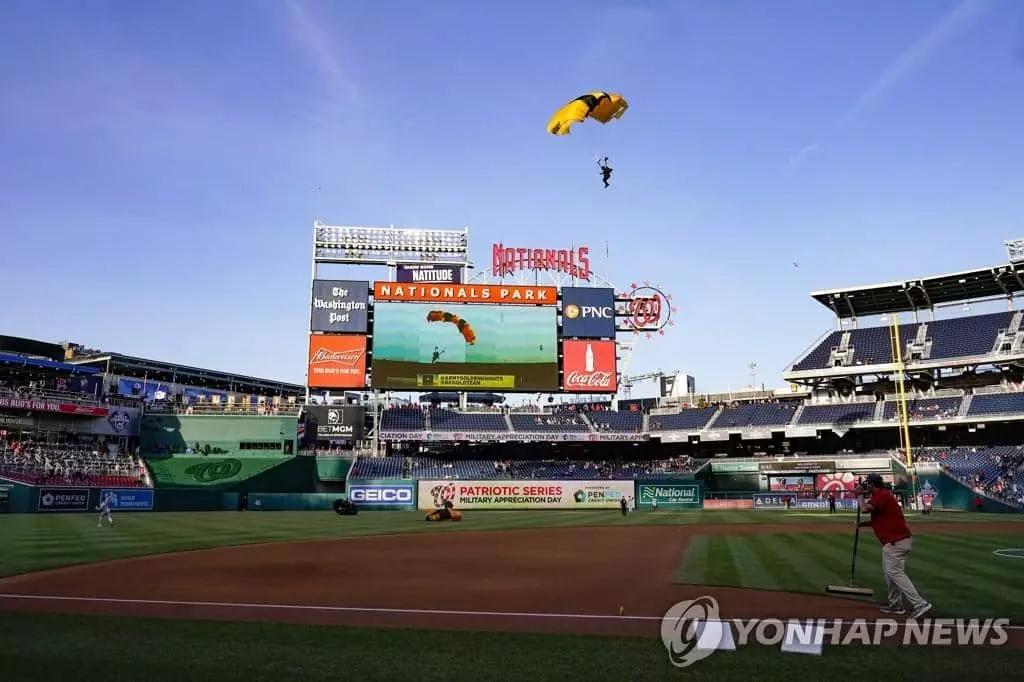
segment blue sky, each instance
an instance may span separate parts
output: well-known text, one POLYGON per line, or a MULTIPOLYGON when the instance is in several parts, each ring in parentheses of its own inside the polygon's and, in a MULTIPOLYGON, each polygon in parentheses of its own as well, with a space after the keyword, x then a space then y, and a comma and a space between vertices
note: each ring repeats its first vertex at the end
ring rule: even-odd
POLYGON ((761 382, 780 387, 783 368, 833 324, 831 316, 807 296, 812 290, 948 272, 1003 262, 1002 240, 1023 235, 1024 5, 1010 0, 901 0, 560 1, 499 3, 441 0, 434 2, 8 0, 0 5, 0 267, 6 287, 0 318, 1 333, 88 345, 165 360, 302 382, 305 370, 311 222, 316 214, 332 224, 470 227, 475 260, 488 261, 491 241, 542 248, 610 244, 611 262, 604 274, 621 286, 647 279, 672 293, 679 309, 671 334, 639 344, 628 373, 676 369, 694 374, 700 391, 734 390, 749 381, 747 363, 757 361, 761 382), (622 92, 632 105, 624 118, 605 127, 587 122, 565 139, 544 132, 548 116, 567 100, 595 88, 622 92), (596 155, 609 155, 616 170, 611 190, 602 190, 593 162, 596 155))

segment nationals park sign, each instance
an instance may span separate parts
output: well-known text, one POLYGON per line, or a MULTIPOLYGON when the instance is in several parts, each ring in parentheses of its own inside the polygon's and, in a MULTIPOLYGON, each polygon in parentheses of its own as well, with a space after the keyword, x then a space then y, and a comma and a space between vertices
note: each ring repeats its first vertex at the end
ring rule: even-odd
POLYGON ((548 481, 540 480, 518 481, 488 481, 420 480, 418 484, 418 503, 420 510, 433 510, 441 507, 447 501, 451 501, 456 509, 617 509, 623 497, 631 497, 634 493, 634 481, 548 481))

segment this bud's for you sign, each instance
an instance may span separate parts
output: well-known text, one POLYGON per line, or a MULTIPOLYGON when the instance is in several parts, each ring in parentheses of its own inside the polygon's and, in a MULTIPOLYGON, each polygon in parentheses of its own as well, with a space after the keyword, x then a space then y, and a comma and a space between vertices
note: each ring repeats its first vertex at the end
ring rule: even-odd
POLYGON ((565 340, 563 344, 563 371, 562 388, 564 392, 583 393, 607 393, 612 394, 617 392, 617 346, 614 340, 565 340))

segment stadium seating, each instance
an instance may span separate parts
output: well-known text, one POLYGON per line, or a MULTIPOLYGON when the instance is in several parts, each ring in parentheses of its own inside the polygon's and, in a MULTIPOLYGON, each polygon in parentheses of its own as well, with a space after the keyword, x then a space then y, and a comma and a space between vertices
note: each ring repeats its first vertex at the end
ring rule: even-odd
POLYGON ((916 451, 915 458, 919 461, 932 461, 940 464, 949 472, 972 485, 980 488, 993 497, 1017 504, 1024 504, 1024 446, 1000 446, 987 448, 966 447, 953 449, 941 448, 924 448, 916 451))
POLYGON ((511 478, 496 460, 474 460, 440 459, 418 457, 409 459, 409 477, 424 480, 441 480, 445 479, 466 480, 483 480, 506 479, 511 478))
POLYGON ((418 406, 399 406, 386 409, 382 412, 381 431, 423 431, 426 427, 425 415, 423 409, 418 406))
POLYGON ((350 478, 355 480, 403 478, 404 470, 404 457, 358 457, 351 470, 350 478))
POLYGON ((684 409, 677 413, 673 414, 651 416, 649 424, 650 431, 697 431, 704 428, 718 409, 715 405, 704 408, 696 408, 684 409))
POLYGON ((510 417, 514 428, 517 432, 571 433, 586 432, 590 430, 577 414, 566 411, 558 413, 512 413, 510 417))
POLYGON ((973 397, 968 412, 969 416, 985 416, 1005 414, 1019 414, 1024 412, 1024 393, 1015 392, 1009 393, 980 394, 973 397))
MULTIPOLYGON (((907 406, 909 420, 945 419, 957 416, 963 401, 962 397, 925 398, 917 398, 908 401, 907 406)), ((883 416, 884 420, 895 420, 899 418, 899 403, 891 400, 885 403, 883 416)))
POLYGON ((0 447, 0 474, 11 479, 35 485, 117 487, 137 487, 145 485, 142 475, 142 468, 138 460, 126 455, 115 457, 94 451, 91 446, 75 443, 56 443, 38 442, 29 440, 15 443, 3 443, 0 447))
POLYGON ((640 433, 643 423, 643 413, 639 411, 594 411, 585 413, 587 417, 598 431, 607 432, 640 433))
POLYGON ((608 480, 672 478, 699 470, 708 461, 682 456, 674 459, 651 461, 608 461, 600 462, 581 460, 513 460, 505 461, 483 460, 457 460, 422 457, 409 458, 409 477, 422 479, 485 480, 608 480))
POLYGON ((827 424, 851 424, 862 421, 874 421, 876 406, 875 402, 868 403, 850 403, 842 404, 810 405, 806 406, 800 416, 798 423, 802 425, 827 424))
MULTIPOLYGON (((925 340, 932 341, 927 360, 950 359, 986 355, 990 353, 995 345, 999 331, 1009 327, 1015 313, 1011 312, 994 313, 903 325, 900 329, 900 335, 905 344, 914 341, 921 323, 927 325, 925 340)), ((870 327, 848 330, 850 335, 849 344, 855 349, 851 360, 858 365, 885 364, 893 361, 890 327, 870 327)), ((832 349, 839 345, 844 331, 834 331, 793 366, 793 371, 804 371, 827 368, 832 349)))
POLYGON ((796 411, 796 405, 785 403, 751 403, 724 409, 712 425, 712 429, 781 426, 788 424, 792 419, 796 411))
POLYGON ((496 412, 459 412, 438 408, 430 408, 430 425, 432 431, 457 432, 505 432, 509 430, 504 414, 496 412))

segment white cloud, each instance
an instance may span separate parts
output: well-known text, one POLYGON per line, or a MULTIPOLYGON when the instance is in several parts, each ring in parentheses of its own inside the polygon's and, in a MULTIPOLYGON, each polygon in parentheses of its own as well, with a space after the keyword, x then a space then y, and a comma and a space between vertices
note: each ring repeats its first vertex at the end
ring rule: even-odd
POLYGON ((791 169, 795 169, 796 168, 811 156, 820 150, 820 146, 817 144, 811 144, 803 147, 794 155, 789 160, 788 164, 791 169))
POLYGON ((298 46, 304 50, 314 66, 320 71, 330 87, 329 95, 336 99, 339 104, 354 104, 360 101, 360 88, 344 66, 333 45, 334 40, 325 33, 318 18, 311 13, 306 3, 296 0, 286 0, 285 6, 291 34, 298 46))
POLYGON ((916 70, 922 68, 946 45, 969 30, 989 5, 989 0, 963 0, 943 16, 890 63, 878 78, 863 92, 854 105, 839 121, 838 127, 842 128, 863 112, 872 107, 885 92, 916 70))

